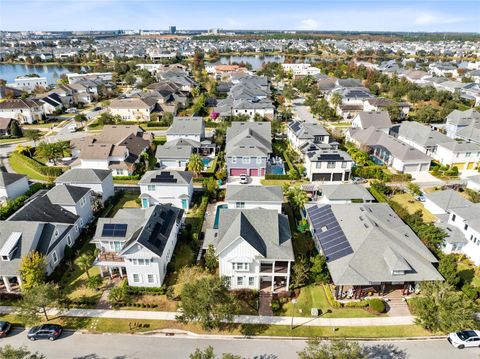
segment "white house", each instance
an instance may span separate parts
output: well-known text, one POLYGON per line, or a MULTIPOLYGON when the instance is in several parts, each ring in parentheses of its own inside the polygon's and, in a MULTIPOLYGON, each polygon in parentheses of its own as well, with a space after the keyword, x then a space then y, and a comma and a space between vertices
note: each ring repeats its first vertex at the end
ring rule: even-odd
POLYGON ((8 200, 12 200, 25 193, 28 191, 29 187, 28 176, 14 173, 9 173, 1 171, 0 174, 0 199, 8 200))
POLYGON ((101 252, 93 264, 100 267, 102 277, 107 270, 110 276, 117 273, 122 277, 127 276, 129 286, 150 287, 161 287, 167 272, 167 266, 171 259, 176 245, 178 232, 182 223, 183 211, 173 206, 160 204, 145 209, 133 208, 120 209, 113 218, 102 218, 98 220, 96 231, 92 241, 101 252))
POLYGON ((165 204, 171 204, 179 208, 186 210, 188 210, 192 199, 193 191, 193 175, 191 172, 183 171, 169 171, 157 170, 153 171, 147 171, 139 182, 141 194, 140 196, 143 209, 160 203, 165 204))
POLYGON ((200 142, 205 138, 205 125, 203 117, 174 117, 172 124, 166 133, 167 142, 174 140, 181 139, 188 139, 200 142))
POLYGON ((392 126, 392 122, 391 122, 389 113, 386 111, 374 111, 376 112, 371 111, 367 112, 365 111, 361 111, 355 116, 352 122, 352 127, 358 128, 365 129, 372 126, 385 132, 387 134, 392 126))
POLYGON ((66 184, 90 189, 95 193, 101 196, 103 202, 113 196, 114 192, 114 187, 112 171, 108 170, 81 168, 73 168, 64 173, 55 180, 56 185, 66 184))
POLYGON ((20 90, 29 91, 29 92, 33 91, 37 88, 43 88, 43 89, 47 88, 48 84, 47 79, 44 77, 34 77, 24 76, 20 76, 15 79, 13 83, 10 83, 6 85, 9 86, 16 88, 20 90))
POLYGON ((328 144, 330 140, 330 135, 321 124, 317 123, 311 123, 296 121, 292 121, 288 123, 287 130, 287 138, 294 148, 298 149, 302 146, 307 142, 310 142, 316 144, 325 143, 323 144, 328 144))
POLYGON ((320 190, 320 197, 318 201, 320 203, 331 204, 364 203, 371 203, 376 200, 364 186, 350 183, 343 183, 341 184, 329 184, 321 185, 320 190))
POLYGON ((13 118, 17 120, 22 124, 28 123, 29 124, 40 121, 44 118, 45 115, 43 105, 40 101, 35 100, 31 99, 8 99, 0 103, 0 117, 13 118))
POLYGON ((475 191, 480 192, 480 175, 475 175, 477 176, 468 177, 467 180, 467 188, 471 189, 475 191))
POLYGON ((305 161, 304 164, 307 178, 311 181, 338 182, 349 181, 351 173, 353 162, 352 158, 344 151, 332 149, 314 149, 316 150, 307 151, 304 157, 305 161))
POLYGON ((480 145, 469 142, 463 142, 451 141, 453 142, 442 143, 438 145, 435 158, 444 165, 448 165, 452 167, 456 166, 460 171, 465 170, 472 170, 476 168, 478 163, 480 160, 480 145))
POLYGON ((290 270, 294 260, 294 256, 288 217, 273 210, 260 208, 256 209, 227 209, 219 212, 219 222, 218 229, 209 229, 206 233, 203 249, 207 249, 212 244, 219 259, 219 275, 226 278, 231 289, 252 289, 276 292, 288 290, 290 282, 290 270))
POLYGON ((321 72, 320 68, 314 67, 308 63, 284 63, 283 62, 282 67, 286 73, 291 72, 294 77, 305 76, 316 76, 320 74, 321 72))
POLYGON ((225 197, 225 201, 227 204, 229 209, 252 209, 256 208, 273 209, 282 214, 282 204, 284 201, 282 188, 279 186, 256 186, 234 185, 227 185, 225 197))

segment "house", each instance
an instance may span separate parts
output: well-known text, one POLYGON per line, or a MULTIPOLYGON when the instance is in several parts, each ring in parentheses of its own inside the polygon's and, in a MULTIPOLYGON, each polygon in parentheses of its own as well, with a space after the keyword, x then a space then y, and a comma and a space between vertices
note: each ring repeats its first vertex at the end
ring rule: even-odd
POLYGON ((100 80, 103 82, 111 82, 113 78, 113 76, 112 72, 100 72, 96 73, 68 73, 66 74, 69 84, 73 84, 84 80, 100 80))
POLYGON ((252 289, 276 292, 288 290, 290 282, 290 270, 294 260, 294 255, 288 217, 273 209, 256 208, 258 209, 229 209, 220 211, 218 229, 209 229, 206 233, 203 247, 204 251, 212 244, 219 261, 219 275, 227 279, 228 284, 231 289, 252 289))
POLYGON ((225 197, 225 201, 228 205, 228 209, 252 209, 256 208, 273 209, 282 214, 282 203, 284 202, 283 189, 279 186, 259 186, 231 185, 227 185, 225 197))
POLYGON ((20 76, 15 79, 13 83, 10 83, 6 85, 23 91, 33 92, 31 91, 33 91, 40 88, 46 88, 48 85, 47 79, 44 77, 40 77, 20 76))
POLYGON ((142 98, 132 97, 134 98, 118 99, 112 100, 109 107, 110 113, 115 116, 119 115, 121 119, 125 121, 129 121, 146 122, 150 121, 150 116, 153 110, 155 109, 157 102, 156 98, 150 97, 142 98))
POLYGON ((132 125, 106 125, 100 134, 71 140, 72 155, 75 159, 71 166, 83 168, 113 170, 113 176, 128 176, 132 175, 141 159, 141 155, 146 152, 152 141, 152 137, 151 133, 147 133, 138 126, 132 125))
POLYGON ((45 114, 42 103, 39 101, 31 99, 8 99, 0 103, 0 117, 13 118, 17 120, 22 124, 31 124, 40 121, 44 118, 45 114))
POLYGON ((193 191, 193 175, 191 172, 183 171, 170 171, 156 170, 154 171, 147 171, 143 176, 139 182, 141 195, 140 196, 143 209, 160 203, 163 204, 170 204, 188 211, 192 199, 193 191))
POLYGON ((454 110, 448 115, 446 119, 446 123, 445 127, 447 136, 454 139, 458 137, 458 132, 462 129, 470 125, 480 123, 480 113, 473 109, 462 111, 458 110, 454 110))
POLYGON ((158 146, 155 154, 159 167, 165 170, 184 170, 186 167, 190 156, 194 153, 194 149, 200 147, 200 143, 196 141, 190 140, 175 140, 165 143, 164 145, 158 146))
POLYGON ((187 117, 180 117, 176 116, 178 117, 174 117, 172 124, 166 132, 166 136, 167 142, 170 141, 180 139, 188 139, 193 140, 198 142, 202 141, 205 137, 205 124, 203 118, 199 116, 187 117))
POLYGON ((436 258, 423 244, 417 236, 398 216, 386 203, 313 204, 306 204, 306 217, 311 229, 316 248, 321 253, 326 256, 327 265, 335 287, 335 295, 336 299, 349 298, 359 299, 366 296, 370 293, 384 294, 396 289, 402 289, 404 294, 413 292, 418 284, 424 281, 444 280, 434 267, 437 262, 436 258))
POLYGON ((40 101, 43 105, 44 110, 45 114, 51 114, 57 111, 61 111, 64 107, 61 96, 54 92, 52 92, 46 96, 40 97, 40 101))
POLYGON ((475 191, 480 192, 480 175, 475 175, 477 176, 472 176, 467 178, 467 188, 468 188, 475 191))
POLYGON ((317 123, 311 123, 296 121, 289 121, 287 128, 287 138, 294 148, 298 149, 306 143, 309 142, 316 144, 323 143, 328 144, 330 141, 330 135, 321 124, 317 123))
POLYGON ((319 149, 313 146, 305 150, 304 163, 307 178, 311 181, 338 182, 349 181, 353 163, 352 158, 344 151, 333 149, 319 149))
POLYGON ((61 185, 48 191, 44 190, 39 192, 15 213, 6 220, 0 222, 0 277, 6 290, 10 292, 13 284, 22 285, 19 271, 21 260, 29 253, 35 251, 44 255, 47 263, 46 269, 47 275, 51 274, 63 258, 66 245, 73 246, 84 226, 93 218, 91 206, 90 190, 84 188, 61 185))
POLYGON ((459 171, 476 169, 479 161, 480 161, 480 145, 472 142, 452 141, 450 142, 440 143, 437 148, 437 152, 434 158, 444 165, 448 165, 452 167, 457 167, 459 171))
POLYGON ((24 194, 28 191, 29 187, 28 177, 25 175, 0 171, 0 200, 12 200, 24 194))
POLYGON ((364 129, 374 126, 377 129, 384 131, 386 133, 388 133, 390 128, 392 127, 392 123, 388 111, 379 111, 371 112, 362 111, 357 113, 352 122, 352 127, 364 129))
POLYGON ((372 127, 366 129, 352 128, 346 131, 346 140, 353 143, 357 146, 366 146, 370 148, 371 155, 379 162, 391 167, 400 172, 405 173, 424 172, 430 169, 431 158, 413 147, 406 144, 398 139, 379 130, 372 127))
POLYGON ((282 66, 283 70, 288 73, 291 73, 294 78, 300 78, 306 76, 318 76, 321 74, 321 70, 319 68, 315 67, 308 63, 283 63, 282 66))
POLYGON ((55 185, 70 185, 78 187, 88 188, 101 197, 103 203, 104 202, 114 195, 114 186, 112 172, 111 170, 98 169, 82 168, 77 167, 69 170, 64 173, 55 180, 55 185))
POLYGON ((361 185, 354 184, 350 183, 344 183, 342 184, 329 184, 321 185, 319 189, 320 195, 319 203, 332 204, 360 203, 371 203, 375 201, 375 199, 366 188, 361 185))
POLYGON ((372 98, 368 98, 364 101, 363 110, 368 112, 387 111, 391 107, 398 107, 400 110, 400 119, 404 119, 408 116, 410 109, 410 104, 403 102, 398 103, 392 100, 386 98, 380 97, 374 97, 372 98))
POLYGON ((225 157, 229 176, 238 176, 242 174, 246 174, 256 177, 262 177, 266 174, 267 161, 272 152, 271 137, 271 122, 232 122, 226 133, 226 144, 225 157))
POLYGON ((113 218, 99 218, 95 234, 92 241, 101 252, 94 262, 94 265, 100 268, 101 277, 106 270, 111 274, 118 273, 122 277, 126 275, 129 285, 143 287, 161 287, 167 271, 167 266, 171 259, 176 245, 178 232, 182 224, 183 210, 177 208, 170 205, 159 204, 146 209, 132 208, 120 209, 113 218))
POLYGON ((463 208, 469 206, 470 202, 462 196, 456 191, 451 189, 446 190, 433 192, 424 194, 425 199, 424 206, 427 210, 439 218, 444 218, 440 215, 445 215, 458 208, 463 208))
POLYGON ((16 121, 18 125, 18 121, 12 118, 0 117, 0 135, 4 136, 8 136, 11 135, 11 130, 12 122, 16 121))

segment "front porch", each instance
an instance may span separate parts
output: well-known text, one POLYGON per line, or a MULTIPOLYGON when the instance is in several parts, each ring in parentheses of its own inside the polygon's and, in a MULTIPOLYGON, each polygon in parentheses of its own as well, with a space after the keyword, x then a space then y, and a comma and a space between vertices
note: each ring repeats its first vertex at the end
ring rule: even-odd
POLYGON ((15 293, 19 293, 21 289, 21 277, 19 276, 1 276, 0 279, 0 292, 15 293))
POLYGON ((100 276, 103 278, 107 273, 112 279, 117 276, 121 278, 126 277, 126 270, 124 260, 123 258, 119 256, 114 252, 101 252, 98 256, 92 265, 99 267, 100 271, 100 276))
POLYGON ((336 300, 342 301, 357 300, 363 299, 369 297, 375 297, 398 296, 403 297, 408 296, 416 292, 416 285, 412 282, 408 282, 406 283, 398 284, 382 283, 378 285, 363 286, 349 285, 341 285, 333 287, 332 292, 336 300))
POLYGON ((259 275, 260 281, 260 290, 263 292, 267 292, 276 293, 284 291, 288 291, 290 283, 290 273, 291 261, 275 261, 273 262, 261 262, 259 275))

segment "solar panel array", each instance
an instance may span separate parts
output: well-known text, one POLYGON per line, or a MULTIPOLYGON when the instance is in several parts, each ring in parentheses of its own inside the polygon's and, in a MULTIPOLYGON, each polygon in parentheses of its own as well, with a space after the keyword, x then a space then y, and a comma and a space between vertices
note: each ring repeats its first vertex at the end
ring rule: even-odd
POLYGON ((353 251, 344 233, 336 219, 329 205, 321 207, 312 207, 307 210, 310 220, 314 228, 325 256, 326 256, 327 262, 333 261, 353 253, 353 251))
POLYGON ((104 224, 102 232, 102 237, 125 237, 127 230, 127 224, 104 224))
POLYGON ((177 183, 177 179, 169 172, 161 172, 161 173, 152 178, 151 181, 153 183, 177 183))

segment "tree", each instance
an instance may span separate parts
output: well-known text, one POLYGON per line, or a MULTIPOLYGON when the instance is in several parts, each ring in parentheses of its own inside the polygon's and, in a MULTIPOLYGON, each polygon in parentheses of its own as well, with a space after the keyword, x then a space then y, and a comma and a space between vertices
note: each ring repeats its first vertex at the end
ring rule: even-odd
POLYGON ((18 314, 22 323, 25 325, 30 325, 39 321, 38 313, 44 314, 45 320, 49 321, 48 310, 55 308, 61 308, 64 297, 58 286, 52 283, 42 283, 23 292, 23 296, 18 306, 18 314))
POLYGON ((95 275, 95 276, 88 278, 87 282, 86 284, 88 288, 98 290, 98 288, 102 285, 103 281, 103 280, 100 275, 95 275))
POLYGON ((305 191, 304 191, 299 187, 290 187, 287 192, 287 199, 289 203, 295 211, 300 211, 308 201, 308 197, 305 191))
POLYGON ((201 349, 197 348, 194 353, 190 354, 189 358, 192 359, 241 359, 241 356, 230 354, 232 353, 223 353, 221 357, 218 357, 214 352, 214 348, 211 346, 209 346, 202 351, 201 349))
POLYGON ((44 255, 36 251, 29 252, 21 261, 19 271, 22 281, 22 290, 28 290, 33 288, 39 285, 44 283, 46 272, 47 263, 44 255))
POLYGON ((213 273, 216 269, 218 264, 218 259, 216 255, 214 245, 210 244, 207 249, 205 255, 205 266, 209 271, 213 273))
POLYGON ((421 287, 422 291, 422 296, 415 299, 412 303, 416 314, 416 323, 429 330, 435 332, 454 332, 466 328, 471 328, 475 326, 475 314, 479 307, 471 300, 464 296, 462 292, 456 291, 452 286, 447 283, 436 281, 434 282, 424 282, 421 287))
POLYGON ((419 195, 421 194, 421 190, 419 185, 415 183, 411 182, 410 181, 407 185, 408 190, 414 195, 419 195))
POLYGON ((38 353, 39 352, 32 353, 24 346, 17 348, 14 347, 9 344, 4 345, 6 346, 0 347, 0 359, 45 359, 47 358, 43 355, 38 353))
POLYGON ((108 300, 112 303, 114 304, 124 302, 129 298, 129 295, 127 289, 127 284, 124 280, 120 285, 110 289, 109 293, 108 294, 108 300))
POLYGON ((457 269, 457 262, 455 256, 451 254, 446 254, 441 257, 439 263, 438 270, 440 273, 450 285, 455 286, 459 285, 460 279, 457 269))
POLYGON ((182 313, 177 316, 177 320, 183 323, 187 323, 191 321, 198 321, 204 330, 211 330, 220 328, 223 322, 232 322, 233 316, 237 311, 238 305, 235 298, 229 291, 226 284, 226 279, 215 276, 207 276, 184 285, 181 295, 181 303, 182 313))
POLYGON ((341 103, 342 105, 343 98, 342 94, 338 92, 334 92, 331 96, 330 101, 334 107, 336 109, 341 103))
POLYGON ((438 122, 439 118, 437 111, 430 105, 426 105, 424 106, 419 108, 415 111, 415 115, 416 119, 420 122, 427 123, 438 122))
POLYGON ((386 108, 392 121, 395 122, 399 121, 401 117, 402 112, 400 108, 397 104, 394 104, 387 106, 387 108, 386 108))
POLYGON ((328 271, 326 257, 318 253, 315 257, 311 257, 310 260, 311 265, 310 272, 311 276, 315 283, 319 284, 320 283, 326 283, 330 281, 330 276, 328 271))
POLYGON ((303 257, 302 258, 296 259, 292 267, 293 272, 291 278, 291 287, 294 288, 298 288, 304 286, 309 276, 309 269, 307 265, 306 259, 303 257))
POLYGON ((25 130, 24 132, 23 130, 23 135, 31 141, 33 141, 36 146, 36 143, 41 137, 40 131, 38 130, 25 130))
POLYGON ((19 121, 13 120, 12 119, 9 130, 10 131, 10 135, 14 137, 22 137, 23 135, 22 130, 18 122, 19 121))
POLYGON ((98 250, 94 250, 92 251, 88 251, 79 256, 75 261, 76 265, 83 271, 86 273, 88 280, 90 277, 89 270, 98 254, 98 250))
POLYGON ((36 147, 35 154, 38 156, 46 159, 56 165, 57 160, 63 157, 65 146, 65 142, 48 143, 43 141, 36 147))
POLYGON ((301 352, 299 352, 299 359, 362 359, 368 357, 357 342, 348 342, 342 339, 342 340, 323 341, 318 338, 313 338, 308 340, 306 348, 301 352))
POLYGON ((192 154, 189 159, 187 166, 188 170, 194 172, 197 177, 201 171, 202 172, 204 168, 204 163, 200 155, 196 154, 192 154))
POLYGON ((205 191, 210 199, 216 199, 217 196, 218 184, 217 180, 214 179, 216 178, 210 177, 204 181, 203 186, 205 189, 205 191))

